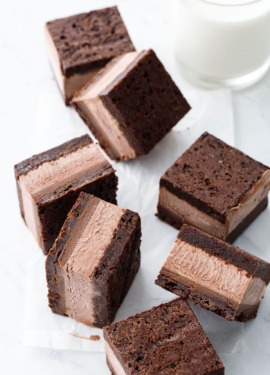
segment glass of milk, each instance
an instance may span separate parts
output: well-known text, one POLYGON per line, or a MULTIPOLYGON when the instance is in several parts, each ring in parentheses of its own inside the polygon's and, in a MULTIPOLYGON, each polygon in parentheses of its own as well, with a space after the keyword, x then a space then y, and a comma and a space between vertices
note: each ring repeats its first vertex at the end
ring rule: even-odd
POLYGON ((212 88, 219 87, 242 88, 254 83, 264 75, 270 66, 270 0, 173 0, 173 26, 174 48, 177 60, 183 74, 190 80, 204 87, 212 88))

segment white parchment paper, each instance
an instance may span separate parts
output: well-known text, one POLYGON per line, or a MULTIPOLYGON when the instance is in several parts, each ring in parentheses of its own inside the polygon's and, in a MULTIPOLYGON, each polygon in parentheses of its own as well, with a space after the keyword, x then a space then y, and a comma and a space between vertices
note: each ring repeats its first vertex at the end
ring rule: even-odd
MULTIPOLYGON (((159 180, 162 174, 187 147, 202 133, 207 130, 231 144, 234 144, 234 131, 231 104, 231 94, 227 91, 218 91, 206 92, 195 89, 180 80, 178 83, 193 109, 155 148, 149 155, 130 162, 114 163, 119 179, 118 205, 131 209, 139 213, 142 219, 142 264, 139 272, 132 286, 117 315, 117 320, 132 315, 175 297, 153 283, 174 241, 177 234, 176 230, 155 217, 158 196, 159 180)), ((71 319, 53 314, 48 306, 44 264, 45 258, 37 245, 35 255, 29 265, 29 274, 26 301, 26 316, 24 338, 25 345, 58 349, 81 350, 98 352, 104 350, 102 335, 102 330, 87 327, 71 319), (98 335, 101 340, 95 341, 89 339, 94 335, 98 335)), ((55 82, 51 81, 44 85, 33 127, 32 136, 33 152, 40 152, 74 137, 89 131, 73 110, 65 107, 55 86, 55 82)), ((213 317, 210 312, 206 318, 207 325, 219 318, 213 317)))

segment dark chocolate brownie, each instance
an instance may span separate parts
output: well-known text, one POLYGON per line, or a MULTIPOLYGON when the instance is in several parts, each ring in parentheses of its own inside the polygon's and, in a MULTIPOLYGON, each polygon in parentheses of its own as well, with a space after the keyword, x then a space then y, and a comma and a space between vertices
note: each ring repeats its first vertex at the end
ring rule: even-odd
POLYGON ((258 308, 266 287, 270 281, 270 264, 244 251, 191 226, 185 224, 182 226, 172 250, 167 260, 163 266, 155 283, 172 292, 220 315, 229 320, 233 320, 246 321, 256 317, 258 308), (248 298, 249 293, 253 294, 250 302, 248 298), (218 288, 218 294, 214 291, 218 288), (204 253, 209 255, 205 257, 204 253))
POLYGON ((114 57, 130 51, 134 51, 135 49, 129 36, 120 14, 116 6, 112 7, 106 8, 51 21, 46 24, 52 37, 59 55, 61 63, 61 67, 63 74, 67 77, 75 73, 80 73, 85 72, 90 68, 103 66, 114 57))
MULTIPOLYGON (((58 234, 64 222, 69 211, 75 202, 80 192, 85 191, 86 193, 93 194, 111 203, 116 203, 116 193, 118 180, 114 170, 110 164, 101 154, 97 147, 92 141, 88 135, 74 139, 59 146, 23 161, 15 166, 15 174, 17 185, 21 214, 27 225, 27 220, 26 216, 31 214, 28 207, 28 212, 25 212, 21 186, 21 180, 29 174, 45 165, 51 165, 51 178, 60 172, 54 167, 58 161, 82 150, 92 145, 93 151, 97 156, 99 162, 95 165, 95 158, 89 161, 85 161, 87 168, 82 170, 81 175, 78 175, 77 172, 70 176, 70 184, 66 179, 54 189, 43 189, 42 184, 43 178, 42 173, 36 177, 35 183, 39 183, 41 186, 38 194, 30 194, 34 202, 34 220, 38 229, 38 234, 35 236, 45 254, 47 254, 58 234)), ((69 166, 64 167, 69 169, 69 166)))
MULTIPOLYGON (((135 277, 140 265, 141 224, 139 215, 129 210, 124 210, 84 193, 81 193, 69 214, 54 245, 48 255, 46 263, 46 270, 49 293, 48 292, 49 305, 54 313, 69 316, 88 325, 102 327, 112 322, 135 277), (69 249, 69 242, 81 228, 80 219, 89 212, 88 225, 97 226, 95 233, 103 232, 108 223, 108 216, 102 216, 98 220, 94 220, 94 213, 90 212, 92 208, 97 209, 99 203, 103 206, 102 211, 104 215, 104 207, 119 212, 120 216, 119 222, 113 223, 111 238, 103 253, 99 253, 95 268, 91 274, 81 266, 80 270, 76 272, 75 267, 69 268, 69 266, 64 267, 59 259, 65 256, 72 257, 74 265, 74 257, 82 259, 82 263, 93 262, 94 256, 91 252, 91 248, 87 248, 87 241, 83 251, 79 250, 74 256, 72 255, 73 247, 69 249), (62 280, 65 273, 70 283, 81 278, 85 281, 81 284, 74 283, 71 289, 76 295, 79 303, 76 308, 75 304, 68 306, 69 292, 62 280), (91 289, 91 300, 84 300, 82 296, 85 288, 91 289), (89 312, 84 310, 80 311, 80 306, 88 306, 89 312)), ((78 241, 83 242, 82 235, 78 235, 78 241)), ((98 246, 103 247, 104 243, 100 240, 98 246)), ((77 240, 74 245, 77 246, 77 240)))
POLYGON ((104 328, 104 333, 107 362, 111 370, 112 374, 119 374, 115 367, 121 368, 123 374, 131 375, 140 374, 155 374, 170 375, 175 374, 182 375, 203 375, 224 374, 224 367, 220 359, 214 349, 189 305, 183 299, 176 299, 176 300, 166 303, 104 328))

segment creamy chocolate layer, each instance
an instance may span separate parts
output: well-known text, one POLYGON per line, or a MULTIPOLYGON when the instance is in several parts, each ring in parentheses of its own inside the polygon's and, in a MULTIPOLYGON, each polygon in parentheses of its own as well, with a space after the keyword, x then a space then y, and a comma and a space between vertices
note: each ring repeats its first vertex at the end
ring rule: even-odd
POLYGON ((226 228, 225 224, 220 223, 218 220, 212 217, 201 211, 184 200, 179 198, 174 194, 169 191, 164 187, 161 186, 159 196, 159 205, 164 208, 169 212, 174 215, 180 219, 182 223, 187 223, 199 227, 207 232, 220 238, 226 238, 226 228))
POLYGON ((52 193, 61 187, 63 190, 70 189, 70 184, 89 174, 102 168, 109 164, 93 142, 87 145, 57 159, 43 163, 36 168, 29 170, 26 174, 22 174, 19 178, 18 182, 21 190, 24 215, 26 223, 41 246, 41 238, 39 221, 37 217, 35 201, 48 194, 52 193))
POLYGON ((246 309, 256 309, 264 295, 266 286, 266 282, 259 278, 251 276, 246 270, 239 267, 222 258, 209 253, 198 247, 192 245, 177 237, 171 252, 162 268, 160 273, 170 278, 170 280, 184 285, 191 292, 200 293, 214 301, 222 301, 234 311, 234 315, 236 316, 246 309))
POLYGON ((47 26, 45 26, 45 36, 47 44, 47 50, 50 62, 58 84, 60 90, 67 103, 73 98, 74 94, 78 91, 89 81, 96 75, 100 68, 94 68, 86 72, 71 74, 73 75, 65 76, 62 72, 61 65, 59 55, 47 26))
POLYGON ((100 261, 106 253, 108 247, 114 236, 115 230, 119 223, 125 211, 116 206, 103 201, 93 196, 87 203, 82 213, 72 231, 60 255, 56 264, 57 270, 61 278, 61 298, 64 299, 63 305, 67 315, 87 325, 93 325, 95 321, 95 307, 93 301, 97 296, 97 289, 93 279, 94 273, 98 266, 100 261), (103 224, 106 218, 106 225, 103 224))
POLYGON ((186 201, 177 197, 176 195, 169 191, 164 187, 160 187, 159 205, 175 216, 178 217, 181 222, 190 224, 200 228, 205 231, 213 235, 222 239, 226 239, 231 232, 239 225, 244 218, 254 210, 257 205, 267 197, 270 186, 270 172, 268 169, 262 176, 260 180, 251 188, 238 205, 229 209, 226 215, 226 222, 224 223, 200 210, 186 201))
POLYGON ((189 244, 179 239, 177 239, 170 254, 163 267, 161 272, 166 275, 170 275, 173 279, 187 285, 193 290, 198 290, 203 293, 219 299, 224 299, 229 301, 237 306, 241 302, 251 280, 248 276, 246 271, 243 271, 221 259, 209 254, 204 251, 189 244))
POLYGON ((84 115, 84 117, 89 119, 96 132, 103 141, 104 144, 109 143, 113 153, 110 157, 114 159, 120 158, 126 160, 134 158, 136 156, 136 152, 127 138, 123 128, 119 122, 107 108, 101 98, 102 94, 112 89, 136 63, 141 56, 143 56, 144 52, 131 52, 115 59, 79 92, 75 96, 73 100, 73 105, 77 106, 84 115))

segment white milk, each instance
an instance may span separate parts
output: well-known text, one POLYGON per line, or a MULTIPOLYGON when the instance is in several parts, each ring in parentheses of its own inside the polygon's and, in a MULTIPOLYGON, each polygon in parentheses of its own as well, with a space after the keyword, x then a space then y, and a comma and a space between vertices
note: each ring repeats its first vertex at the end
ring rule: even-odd
POLYGON ((219 86, 242 87, 255 82, 265 73, 270 65, 270 0, 173 0, 173 30, 175 53, 182 69, 188 76, 199 83, 209 86, 219 86))

